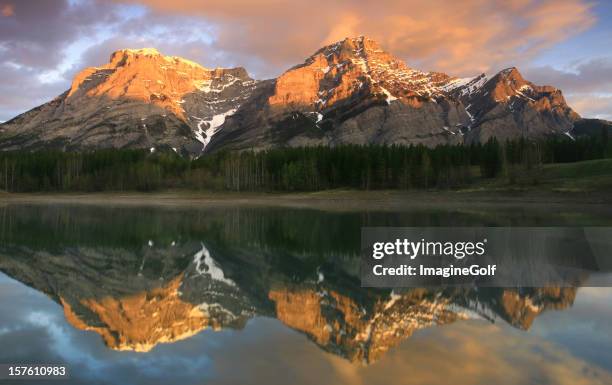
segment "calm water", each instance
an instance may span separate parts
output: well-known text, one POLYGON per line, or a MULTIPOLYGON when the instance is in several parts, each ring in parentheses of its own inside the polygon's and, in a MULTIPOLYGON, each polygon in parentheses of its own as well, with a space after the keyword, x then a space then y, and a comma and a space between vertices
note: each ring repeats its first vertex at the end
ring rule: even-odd
POLYGON ((510 384, 611 384, 612 380, 612 294, 611 288, 415 289, 401 291, 361 289, 359 271, 360 226, 484 226, 612 225, 611 209, 603 207, 449 207, 391 212, 324 212, 319 210, 227 207, 215 208, 106 208, 91 206, 23 206, 0 207, 0 363, 55 363, 69 366, 74 384, 289 384, 447 384, 452 377, 453 383, 510 384))

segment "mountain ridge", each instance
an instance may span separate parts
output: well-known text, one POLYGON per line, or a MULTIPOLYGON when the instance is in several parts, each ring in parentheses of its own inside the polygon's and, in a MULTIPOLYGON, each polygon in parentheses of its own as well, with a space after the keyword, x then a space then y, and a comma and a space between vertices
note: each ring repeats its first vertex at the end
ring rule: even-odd
POLYGON ((436 72, 425 72, 411 68, 401 60, 384 51, 374 40, 361 36, 327 45, 274 79, 258 80, 252 79, 243 67, 209 69, 183 58, 163 55, 154 48, 116 50, 104 66, 87 68, 76 75, 69 90, 50 101, 0 125, 0 150, 55 148, 63 150, 86 150, 100 148, 170 148, 183 155, 196 156, 221 149, 240 150, 250 149, 259 150, 281 146, 337 145, 342 144, 422 144, 427 146, 483 142, 493 137, 503 140, 523 136, 531 138, 568 134, 581 117, 566 104, 561 91, 551 86, 538 86, 524 79, 514 66, 489 77, 483 74, 470 78, 459 78, 436 72))

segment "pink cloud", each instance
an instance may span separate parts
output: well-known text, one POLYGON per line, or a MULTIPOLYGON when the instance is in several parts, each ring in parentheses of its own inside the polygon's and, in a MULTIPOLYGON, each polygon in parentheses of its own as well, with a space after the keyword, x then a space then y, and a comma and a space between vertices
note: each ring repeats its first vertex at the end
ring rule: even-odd
POLYGON ((568 95, 567 100, 574 109, 584 117, 612 120, 612 96, 588 94, 576 94, 572 95, 568 95))
POLYGON ((5 17, 9 17, 14 16, 14 5, 12 4, 0 4, 0 13, 5 17))
POLYGON ((331 2, 326 0, 294 1, 272 0, 198 0, 116 0, 144 4, 158 12, 198 15, 217 26, 217 45, 224 50, 237 51, 260 58, 272 67, 280 69, 300 61, 322 45, 348 36, 367 35, 378 41, 390 52, 408 61, 409 65, 425 69, 433 69, 459 75, 491 70, 507 65, 526 61, 542 50, 590 27, 595 21, 591 4, 583 0, 515 0, 509 1, 469 0, 461 1, 431 0, 427 2, 411 0, 388 0, 383 3, 375 0, 342 0, 331 2))

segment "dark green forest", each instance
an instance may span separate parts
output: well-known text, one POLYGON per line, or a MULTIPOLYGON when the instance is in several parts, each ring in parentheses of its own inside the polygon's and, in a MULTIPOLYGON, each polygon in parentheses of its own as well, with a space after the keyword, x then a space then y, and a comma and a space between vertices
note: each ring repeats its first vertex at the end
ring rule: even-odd
POLYGON ((574 162, 612 157, 612 143, 606 134, 598 136, 579 138, 575 141, 563 138, 553 138, 542 141, 517 140, 501 143, 493 138, 484 144, 444 146, 432 148, 413 146, 348 145, 333 147, 282 148, 258 152, 222 152, 205 155, 197 159, 183 158, 172 151, 120 150, 101 150, 81 153, 54 151, 20 152, 0 152, 0 190, 12 192, 65 191, 152 191, 168 189, 206 190, 215 191, 315 191, 338 188, 370 190, 381 189, 452 189, 470 185, 476 181, 504 177, 509 184, 522 183, 544 164, 574 162))

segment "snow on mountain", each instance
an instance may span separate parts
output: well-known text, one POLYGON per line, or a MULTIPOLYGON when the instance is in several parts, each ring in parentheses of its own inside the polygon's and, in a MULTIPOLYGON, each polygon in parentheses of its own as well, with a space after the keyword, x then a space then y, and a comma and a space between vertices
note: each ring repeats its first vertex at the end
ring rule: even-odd
POLYGON ((209 251, 203 243, 201 245, 201 250, 197 252, 194 256, 193 262, 195 265, 195 269, 198 274, 203 275, 208 275, 212 279, 216 281, 224 283, 231 286, 235 286, 235 283, 230 279, 226 278, 222 269, 212 257, 209 251))

